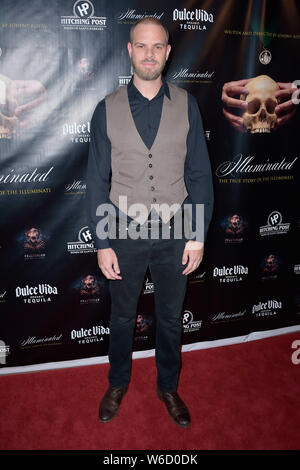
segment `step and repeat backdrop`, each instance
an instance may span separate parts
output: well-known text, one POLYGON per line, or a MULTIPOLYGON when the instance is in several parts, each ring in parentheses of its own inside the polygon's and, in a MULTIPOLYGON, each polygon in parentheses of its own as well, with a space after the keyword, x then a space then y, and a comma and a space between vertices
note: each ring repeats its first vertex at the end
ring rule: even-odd
MULTIPOLYGON (((191 92, 198 100, 214 177, 215 209, 205 248, 205 257, 198 270, 190 275, 182 316, 182 342, 184 350, 247 340, 256 332, 261 336, 300 329, 300 309, 299 116, 297 87, 300 83, 299 58, 299 2, 266 0, 131 1, 111 0, 31 0, 27 2, 2 0, 0 24, 0 197, 1 210, 0 253, 1 258, 0 319, 0 373, 71 365, 81 360, 87 363, 107 361, 109 334, 110 301, 107 281, 97 266, 96 251, 87 223, 85 208, 86 173, 92 114, 98 102, 115 89, 129 82, 132 70, 126 47, 131 25, 141 17, 150 15, 162 20, 170 31, 172 51, 165 73, 167 80, 191 92), (247 84, 247 107, 240 107, 244 99, 239 86, 247 84)), ((133 350, 142 358, 155 348, 154 286, 147 271, 139 302, 133 350)))

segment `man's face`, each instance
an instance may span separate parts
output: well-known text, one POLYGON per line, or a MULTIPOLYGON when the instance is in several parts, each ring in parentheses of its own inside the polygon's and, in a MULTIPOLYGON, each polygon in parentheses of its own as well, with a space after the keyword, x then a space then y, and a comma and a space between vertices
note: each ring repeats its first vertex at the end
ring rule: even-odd
POLYGON ((165 32, 162 26, 154 24, 139 24, 135 29, 133 35, 132 43, 128 42, 128 50, 135 74, 141 79, 149 81, 157 79, 160 75, 164 68, 170 52, 171 47, 167 44, 165 32))

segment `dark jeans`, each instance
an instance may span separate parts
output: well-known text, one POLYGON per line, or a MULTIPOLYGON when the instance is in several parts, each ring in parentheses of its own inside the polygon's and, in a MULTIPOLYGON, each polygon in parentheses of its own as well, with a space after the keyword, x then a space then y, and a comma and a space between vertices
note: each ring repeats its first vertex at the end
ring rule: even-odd
POLYGON ((110 280, 111 308, 109 358, 110 363, 109 382, 111 386, 120 387, 125 387, 129 384, 131 367, 131 353, 137 313, 137 305, 147 267, 149 266, 154 287, 156 319, 156 350, 155 354, 157 370, 157 385, 160 390, 167 392, 176 391, 181 364, 181 332, 182 328, 181 317, 182 306, 186 289, 187 276, 182 274, 185 267, 182 263, 182 256, 186 241, 184 236, 180 239, 174 239, 174 228, 171 221, 170 239, 162 239, 161 234, 159 239, 110 239, 111 248, 115 251, 118 259, 122 280, 110 280))

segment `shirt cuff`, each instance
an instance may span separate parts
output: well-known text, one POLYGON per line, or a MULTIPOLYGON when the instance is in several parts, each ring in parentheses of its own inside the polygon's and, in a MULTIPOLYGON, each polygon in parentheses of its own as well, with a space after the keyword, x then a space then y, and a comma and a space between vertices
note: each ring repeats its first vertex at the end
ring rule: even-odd
POLYGON ((109 239, 107 238, 102 240, 97 238, 96 242, 95 240, 95 245, 98 251, 98 249, 103 249, 110 248, 110 246, 109 239))

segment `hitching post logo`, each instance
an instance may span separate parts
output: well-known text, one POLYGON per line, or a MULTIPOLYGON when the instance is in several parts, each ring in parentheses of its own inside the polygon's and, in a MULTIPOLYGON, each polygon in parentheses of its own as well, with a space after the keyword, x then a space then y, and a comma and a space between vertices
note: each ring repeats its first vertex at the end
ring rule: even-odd
POLYGON ((6 365, 6 358, 10 352, 10 346, 6 344, 3 340, 0 340, 0 364, 6 365))
POLYGON ((193 321, 193 315, 191 311, 187 310, 185 310, 183 316, 183 325, 187 325, 193 321))
POLYGON ((106 28, 106 24, 107 18, 103 16, 95 16, 95 9, 93 3, 89 0, 76 0, 74 4, 73 3, 72 15, 61 15, 61 25, 67 30, 94 30, 101 31, 106 28))
POLYGON ((282 220, 282 216, 280 212, 276 211, 274 211, 269 215, 268 220, 268 225, 273 226, 277 226, 275 225, 281 224, 282 220))
POLYGON ((88 18, 94 15, 94 7, 92 3, 88 0, 77 0, 74 5, 73 8, 73 15, 81 18, 88 18))
POLYGON ((79 232, 78 239, 83 243, 88 243, 92 241, 92 236, 90 231, 88 227, 89 226, 84 226, 86 227, 81 228, 79 232))
POLYGON ((290 223, 288 222, 283 223, 282 220, 282 214, 277 210, 275 210, 270 213, 267 220, 267 225, 261 226, 259 229, 260 235, 263 236, 282 234, 284 234, 288 233, 290 227, 290 223))

